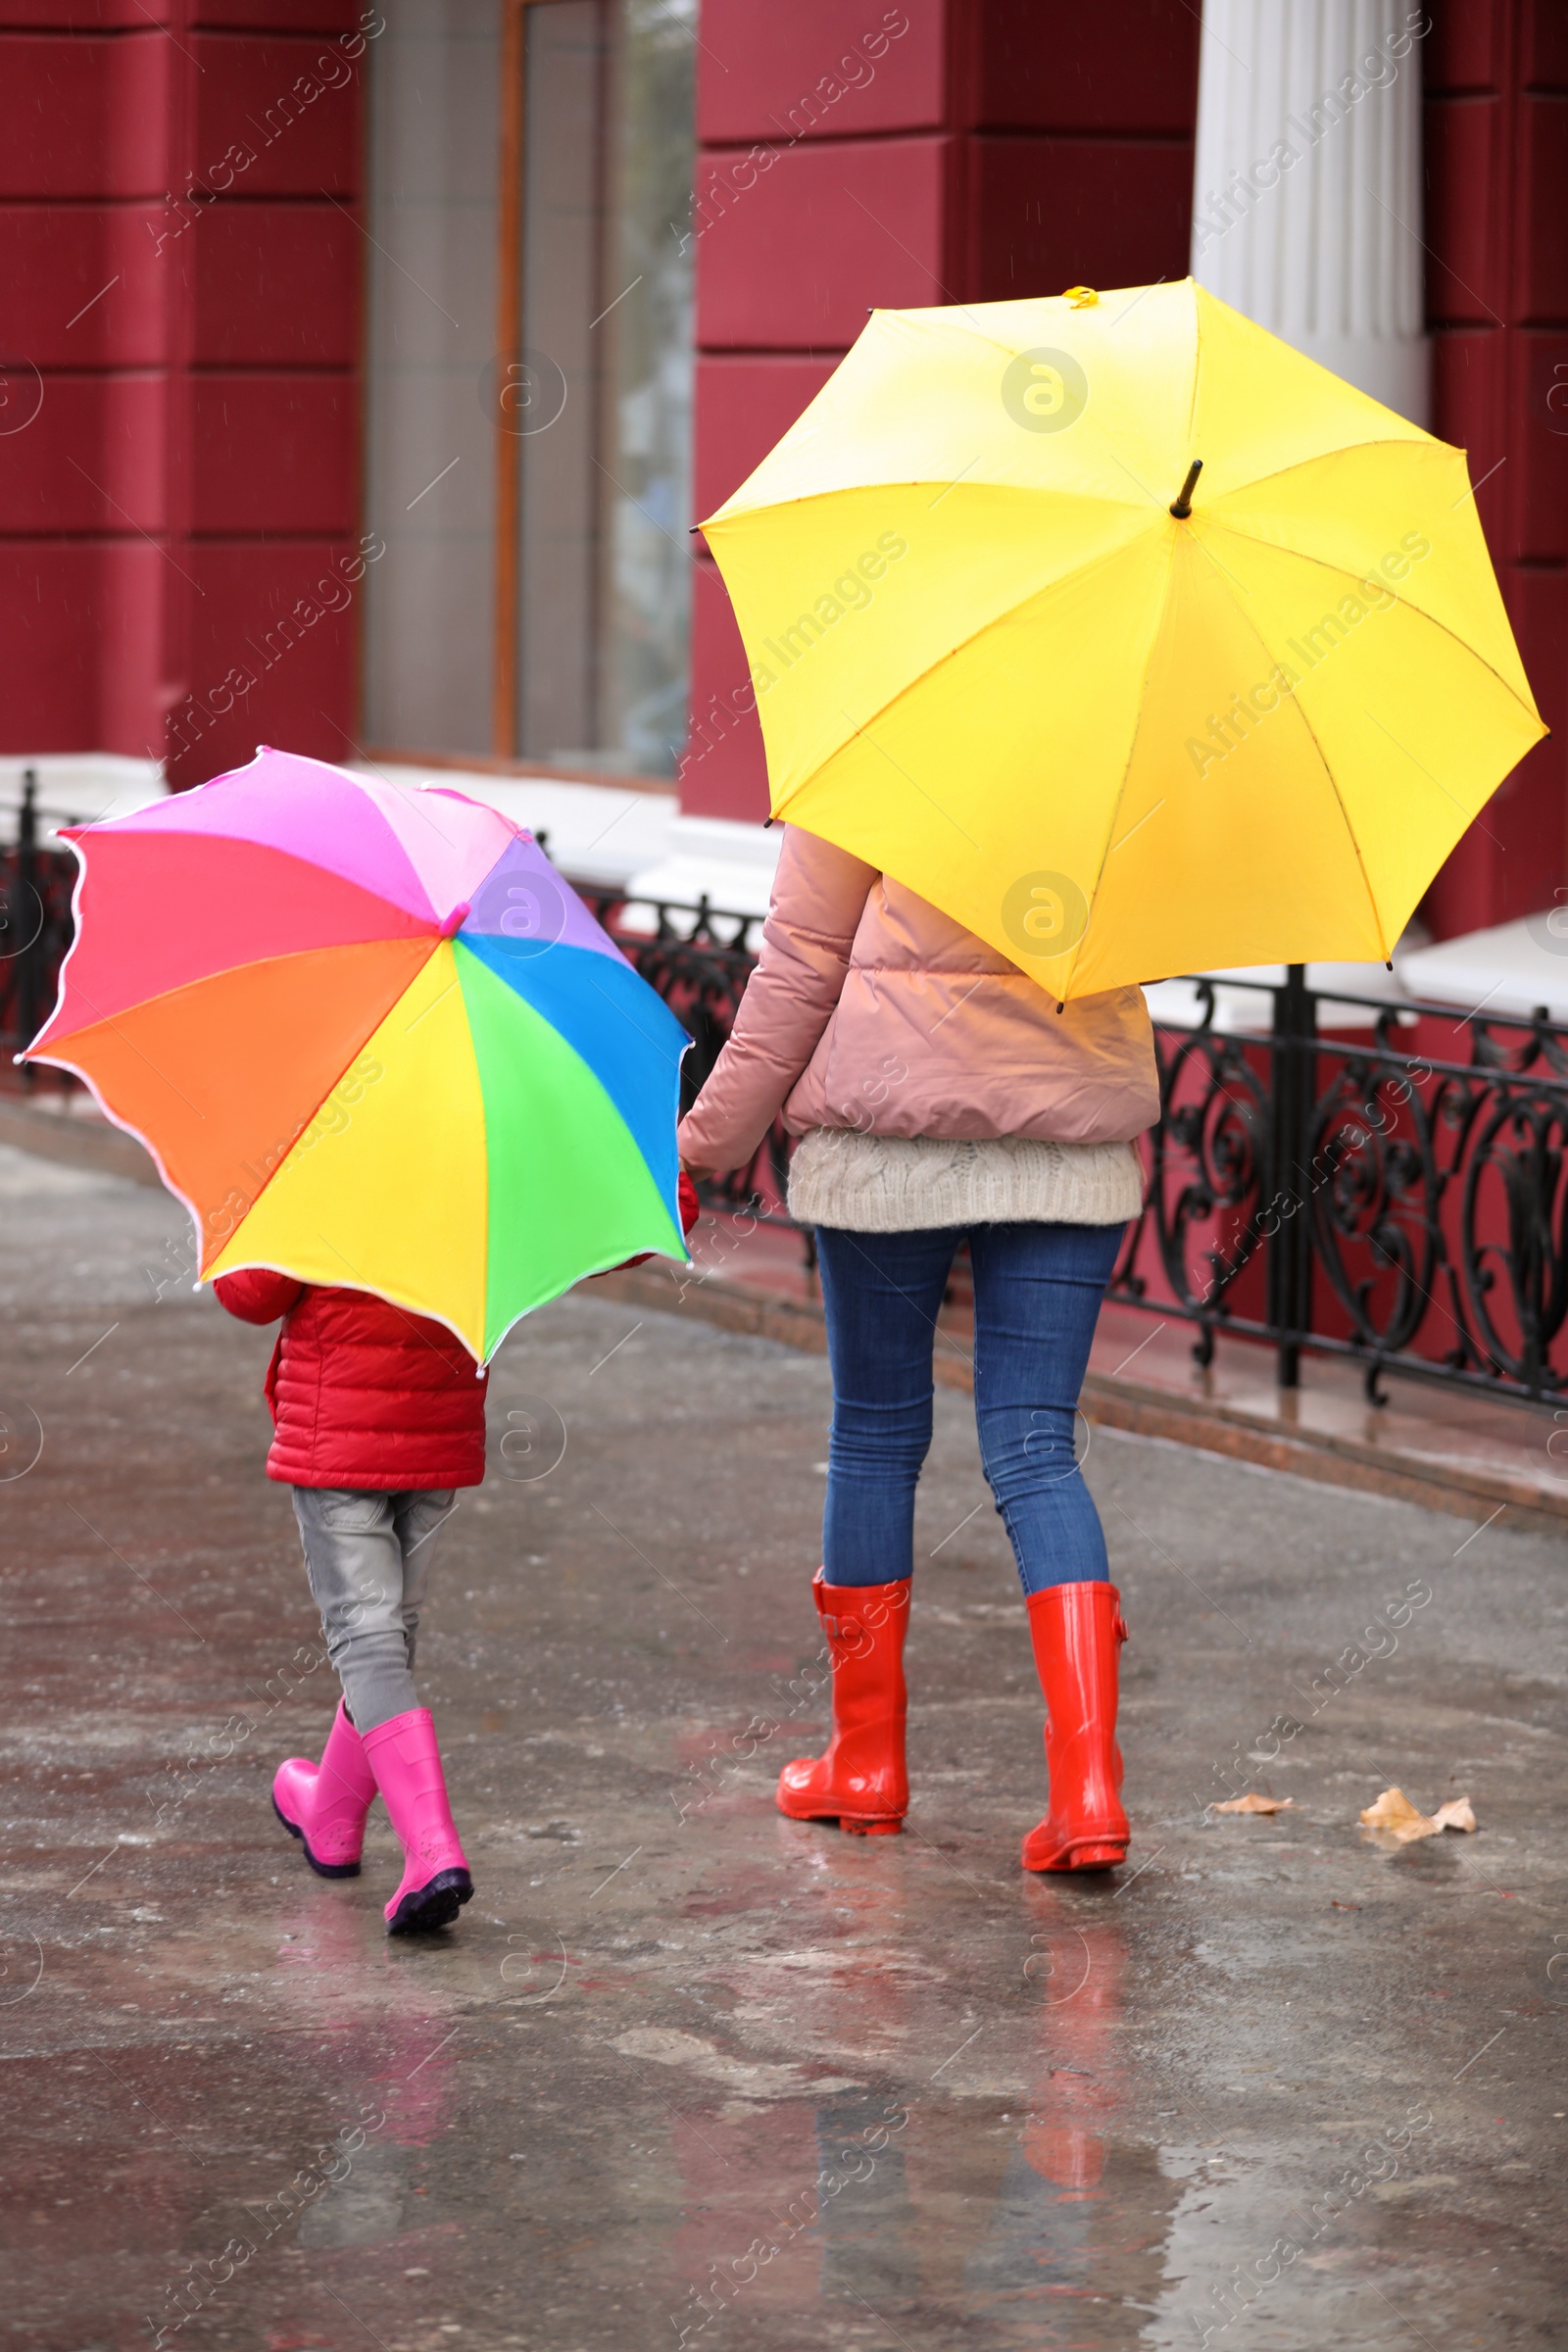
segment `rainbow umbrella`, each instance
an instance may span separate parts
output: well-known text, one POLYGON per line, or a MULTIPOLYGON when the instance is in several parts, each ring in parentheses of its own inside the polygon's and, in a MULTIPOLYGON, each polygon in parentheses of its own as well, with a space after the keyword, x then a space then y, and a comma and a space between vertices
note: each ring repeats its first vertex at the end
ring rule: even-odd
POLYGON ((261 1264, 311 1282, 364 1289, 447 1324, 484 1363, 518 1317, 589 1275, 643 1250, 686 1258, 677 1205, 676 1111, 685 1032, 551 865, 532 838, 492 809, 444 787, 410 790, 265 747, 249 766, 131 815, 65 832, 77 853, 76 930, 54 1013, 25 1054, 83 1078, 109 1117, 145 1143, 196 1223, 200 1278, 261 1264))

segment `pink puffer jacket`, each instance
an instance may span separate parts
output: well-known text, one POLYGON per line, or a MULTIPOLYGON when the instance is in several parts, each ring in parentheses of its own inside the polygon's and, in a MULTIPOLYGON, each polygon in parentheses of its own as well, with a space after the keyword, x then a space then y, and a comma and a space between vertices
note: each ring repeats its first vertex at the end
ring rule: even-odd
POLYGON ((760 961, 746 989, 732 1035, 678 1136, 683 1159, 697 1168, 726 1169, 747 1164, 781 1106, 790 1131, 848 1127, 893 1137, 983 1138, 1009 1136, 1077 1143, 1130 1142, 1157 1117, 1158 1094, 1151 1022, 1142 993, 1135 985, 1069 1002, 1063 1009, 1004 956, 899 883, 817 837, 792 826, 785 834, 760 961))

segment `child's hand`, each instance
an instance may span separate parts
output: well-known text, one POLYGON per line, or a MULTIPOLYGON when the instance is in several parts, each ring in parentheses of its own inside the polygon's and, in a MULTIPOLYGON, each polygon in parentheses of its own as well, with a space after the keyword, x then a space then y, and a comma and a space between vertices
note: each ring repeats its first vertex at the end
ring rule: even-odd
MULTIPOLYGON (((701 1212, 696 1187, 690 1172, 683 1168, 680 1172, 678 1182, 678 1204, 683 1233, 689 1235, 701 1212)), ((631 1257, 612 1268, 604 1270, 612 1273, 629 1269, 644 1264, 655 1252, 643 1251, 631 1257)))
POLYGON ((228 1312, 249 1323, 267 1324, 289 1312, 305 1295, 306 1286, 289 1276, 265 1268, 251 1268, 216 1278, 213 1287, 217 1298, 228 1312))

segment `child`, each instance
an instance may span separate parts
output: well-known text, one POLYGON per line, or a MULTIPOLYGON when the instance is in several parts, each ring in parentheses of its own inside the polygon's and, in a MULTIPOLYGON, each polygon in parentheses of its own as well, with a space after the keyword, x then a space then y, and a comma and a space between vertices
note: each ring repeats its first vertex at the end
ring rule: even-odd
MULTIPOLYGON (((385 1912, 389 1935, 447 1927, 474 1892, 451 1814, 432 1718, 417 1702, 412 1668, 433 1537, 455 1506, 455 1492, 485 1478, 485 1375, 448 1328, 354 1289, 310 1286, 270 1269, 220 1276, 213 1287, 223 1307, 247 1323, 284 1322, 264 1384, 275 1430, 267 1475, 291 1485, 309 1579, 343 1693, 319 1765, 290 1757, 273 1777, 272 1805, 316 1872, 330 1879, 359 1875, 368 1810, 378 1788, 405 1851, 404 1877, 385 1912)), ((691 1179, 681 1173, 678 1198, 683 1230, 689 1234, 700 1210, 691 1179)))
POLYGON ((412 1666, 433 1538, 455 1506, 455 1491, 484 1480, 486 1383, 468 1352, 447 1328, 353 1289, 309 1286, 268 1269, 220 1276, 213 1287, 225 1309, 251 1324, 284 1319, 265 1383, 275 1431, 267 1475, 291 1485, 309 1579, 343 1693, 319 1765, 295 1757, 282 1763, 271 1787, 274 1808, 316 1872, 330 1879, 359 1875, 368 1809, 379 1788, 405 1852, 403 1880, 384 1911, 389 1935, 448 1926, 474 1888, 452 1818, 430 1711, 417 1704, 412 1666))

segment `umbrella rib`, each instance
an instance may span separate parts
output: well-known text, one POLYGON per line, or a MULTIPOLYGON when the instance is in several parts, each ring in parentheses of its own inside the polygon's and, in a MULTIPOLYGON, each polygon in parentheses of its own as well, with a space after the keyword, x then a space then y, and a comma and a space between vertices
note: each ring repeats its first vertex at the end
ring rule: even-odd
MULTIPOLYGON (((1088 894, 1090 916, 1074 952, 1072 964, 1068 971, 1061 1001, 1065 1002, 1065 986, 1070 986, 1082 956, 1084 944, 1093 926, 1094 910, 1108 859, 1116 844, 1113 839, 1141 730, 1150 673, 1170 605, 1175 566, 1173 560, 1168 565, 1166 585, 1158 615, 1151 634, 1138 694, 1137 710, 1122 775, 1106 825, 1105 842, 1092 888, 1088 894)), ((1171 552, 1174 559, 1176 543, 1173 539, 1171 552)))
POLYGON ((1200 379, 1202 368, 1202 308, 1197 301, 1195 291, 1194 314, 1194 367, 1189 406, 1187 447, 1191 451, 1196 430, 1200 379))
MULTIPOLYGON (((1360 844, 1322 743, 1298 695, 1293 692, 1291 698, 1306 728, 1354 851, 1370 908, 1383 961, 1388 959, 1389 951, 1381 911, 1373 890, 1360 844)), ((1258 647, 1263 657, 1277 669, 1280 665, 1273 652, 1238 598, 1232 597, 1238 616, 1258 647)))
POLYGON ((1428 769, 1368 707, 1363 706, 1363 712, 1404 756, 1465 817, 1466 825, 1475 824, 1505 854, 1505 848, 1481 820, 1479 814, 1466 810, 1463 804, 1428 769))
MULTIPOLYGON (((1320 739, 1298 696, 1292 696, 1310 737, 1355 853, 1376 930, 1382 960, 1388 961, 1390 944, 1386 938, 1382 916, 1367 871, 1360 844, 1320 739)), ((1259 636, 1257 641, 1266 655, 1270 651, 1259 636)))
MULTIPOLYGON (((1332 577, 1348 582, 1352 588, 1364 584, 1366 575, 1358 574, 1324 558, 1302 552, 1222 520, 1209 510, 1206 519, 1211 526, 1296 562, 1312 564, 1332 577)), ((1396 602, 1405 605, 1489 673, 1526 712, 1540 723, 1539 713, 1481 653, 1422 604, 1398 591, 1393 591, 1396 602)))
MULTIPOLYGON (((783 512, 812 502, 842 498, 859 490, 888 491, 894 489, 925 490, 939 487, 943 495, 957 485, 952 481, 940 483, 933 477, 903 477, 881 481, 857 481, 807 491, 792 498, 769 499, 757 505, 738 509, 722 508, 707 521, 694 527, 706 534, 711 524, 750 519, 772 512, 783 512)), ((982 481, 971 484, 972 488, 997 490, 1017 497, 1070 500, 1079 504, 1097 504, 1131 512, 1140 512, 1140 502, 1117 498, 1108 492, 1077 490, 1054 485, 982 481)))
MULTIPOLYGON (((1350 442, 1330 447, 1237 484, 1237 490, 1250 490, 1281 479, 1286 475, 1321 464, 1326 460, 1369 449, 1386 448, 1410 448, 1424 445, 1447 451, 1452 447, 1424 434, 1420 443, 1403 436, 1382 436, 1363 442, 1350 442)), ((1212 496, 1222 496, 1226 493, 1212 492, 1212 496)))
MULTIPOLYGON (((93 1011, 94 1021, 63 1034, 60 1042, 67 1043, 81 1036, 86 1027, 101 1026, 109 1028, 144 1061, 151 1070, 169 1086, 195 1114, 205 1122, 206 1115, 174 1082, 132 1038, 128 1037, 112 1015, 102 1011, 77 976, 71 985, 93 1011)), ((122 1008, 122 1012, 141 1009, 139 1005, 122 1008)), ((177 990, 160 992, 161 997, 176 994, 177 990)), ((144 1000, 149 1004, 159 1002, 158 996, 144 1000)))
MULTIPOLYGON (((430 958, 428 955, 408 981, 387 1010, 374 1019, 354 1048, 347 1061, 303 1121, 248 1203, 245 1212, 222 1247, 239 1239, 245 1225, 275 1179, 289 1162, 297 1146, 358 1056, 427 967, 430 958)), ((205 1241, 198 1216, 198 1265, 205 1241)), ((436 939, 430 943, 430 956, 442 943, 436 939)))
POLYGON ((993 630, 1010 620, 1039 598, 1123 557, 1135 542, 1131 537, 1119 546, 1090 558, 1004 609, 902 684, 858 725, 853 724, 853 733, 834 746, 791 791, 774 814, 782 819, 790 806, 822 772, 824 768, 906 698, 993 630))
MULTIPOLYGON (((414 1336, 419 1339, 431 1351, 439 1357, 440 1351, 424 1333, 420 1332, 417 1328, 419 1310, 413 1309, 400 1300, 388 1297, 385 1291, 380 1289, 372 1289, 372 1295, 380 1298, 405 1320, 414 1336)), ((356 1287, 367 1288, 365 1279, 338 1246, 324 1233, 318 1230, 318 1237, 328 1250, 341 1260, 355 1278, 356 1287)), ((461 1345, 466 1348, 467 1344, 466 1337, 449 1318, 431 1310, 426 1310, 426 1319, 438 1322, 446 1329, 452 1332, 461 1345)), ((396 1004, 401 1003, 407 995, 409 988, 405 988, 388 1012, 374 1024, 360 1047, 356 1049, 356 1054, 363 1049, 363 1045, 369 1040, 390 1016, 390 1011, 396 1008, 396 1004)), ((432 943, 431 954, 407 986, 411 988, 427 966, 437 948, 445 943, 438 941, 432 943)), ((278 1167, 271 1172, 262 1190, 264 1192, 292 1154, 293 1145, 278 1163, 278 1167)), ((260 1192, 246 1213, 247 1219, 254 1210, 261 1197, 260 1192)), ((242 1219, 233 1238, 237 1240, 246 1220, 242 1219)), ((322 1102, 326 1101, 332 1090, 328 1088, 326 1096, 322 1097, 322 1102)), ((450 988, 443 992, 443 998, 452 992, 450 988)), ((479 1366, 481 1377, 484 1369, 482 1360, 479 1366)), ((417 1025, 417 1020, 409 1027, 412 1028, 417 1025)), ((341 1081, 335 1079, 334 1086, 341 1081)), ((318 1112, 321 1104, 317 1104, 318 1112)), ((481 1347, 483 1336, 481 1331, 481 1347)), ((313 1112, 313 1118, 317 1114, 313 1112)))
MULTIPOLYGON (((1354 850, 1381 950, 1386 961, 1388 951, 1381 912, 1373 891, 1359 841, 1320 740, 1299 699, 1297 695, 1294 700, 1310 737, 1324 774, 1333 792, 1347 833, 1354 850)), ((1141 716, 1150 668, 1168 611, 1175 564, 1167 575, 1167 588, 1158 620, 1152 633, 1144 670, 1143 688, 1140 694, 1140 721, 1134 728, 1121 782, 1112 809, 1106 832, 1106 847, 1102 854, 1090 900, 1092 910, 1099 893, 1113 845, 1112 840, 1141 729, 1141 716)), ((1274 662, 1273 653, 1237 598, 1232 597, 1237 613, 1267 661, 1274 662)), ((1069 985, 1083 953, 1083 940, 1079 941, 1074 956, 1073 965, 1067 976, 1069 985)), ((1084 940, 1092 927, 1093 912, 1085 929, 1084 940)), ((1211 558, 1220 571, 1224 573, 1224 566, 1211 558)), ((1237 533, 1245 538, 1250 534, 1237 533)))

